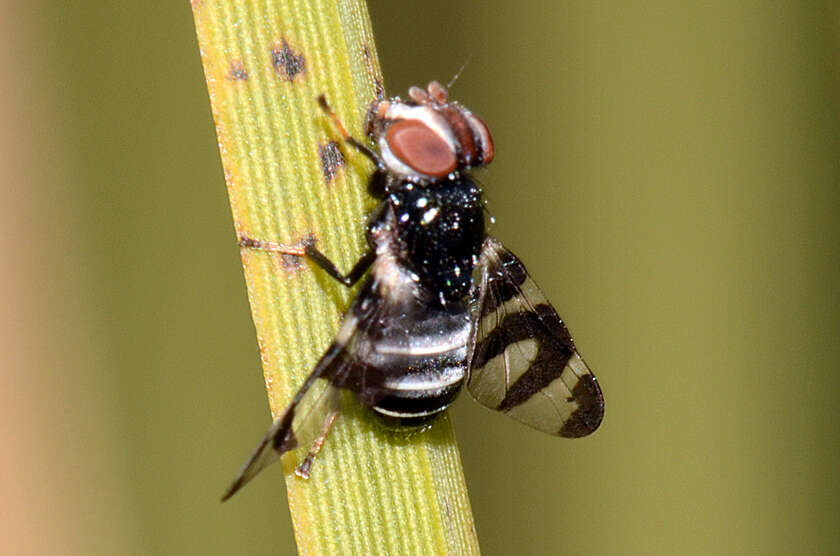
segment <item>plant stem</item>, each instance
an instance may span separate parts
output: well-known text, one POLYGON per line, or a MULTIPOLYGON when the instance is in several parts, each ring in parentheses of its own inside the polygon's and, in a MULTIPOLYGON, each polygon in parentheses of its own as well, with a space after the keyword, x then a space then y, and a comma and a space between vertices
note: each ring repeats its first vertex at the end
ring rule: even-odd
MULTIPOLYGON (((317 106, 316 97, 323 93, 353 136, 360 137, 365 109, 383 87, 365 3, 359 0, 277 1, 192 0, 193 10, 237 235, 292 245, 309 236, 343 270, 349 269, 364 250, 364 215, 375 206, 365 193, 371 164, 358 154, 335 143, 337 134, 317 106)), ((457 447, 448 415, 441 416, 427 431, 412 433, 386 431, 363 409, 351 403, 341 417, 313 466, 311 479, 303 480, 293 475, 299 454, 288 454, 283 460, 289 502, 298 549, 301 554, 477 554, 478 546, 457 447)), ((279 415, 331 340, 350 294, 314 267, 283 256, 243 249, 242 260, 272 414, 279 415)))

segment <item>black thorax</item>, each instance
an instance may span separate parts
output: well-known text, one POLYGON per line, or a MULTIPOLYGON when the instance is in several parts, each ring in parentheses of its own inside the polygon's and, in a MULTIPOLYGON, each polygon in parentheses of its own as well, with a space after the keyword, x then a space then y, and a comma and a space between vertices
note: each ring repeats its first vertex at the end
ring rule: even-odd
POLYGON ((469 293, 472 283, 472 274, 485 234, 484 215, 480 188, 468 177, 463 175, 454 179, 442 180, 426 185, 403 182, 386 196, 371 226, 371 241, 374 248, 379 246, 376 231, 383 232, 383 226, 387 229, 389 249, 398 262, 416 275, 419 286, 429 297, 432 302, 451 302, 462 299, 469 293))

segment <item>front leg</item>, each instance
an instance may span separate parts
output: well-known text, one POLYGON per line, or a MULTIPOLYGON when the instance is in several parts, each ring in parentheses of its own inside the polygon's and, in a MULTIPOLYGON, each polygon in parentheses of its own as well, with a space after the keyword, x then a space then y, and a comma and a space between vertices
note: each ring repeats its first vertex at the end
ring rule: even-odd
POLYGON ((339 271, 335 264, 316 248, 312 239, 304 240, 300 246, 289 246, 274 242, 255 239, 240 234, 239 247, 251 248, 269 252, 305 258, 311 261, 324 270, 330 276, 346 286, 351 287, 364 275, 375 259, 375 252, 370 250, 365 253, 345 276, 339 271))

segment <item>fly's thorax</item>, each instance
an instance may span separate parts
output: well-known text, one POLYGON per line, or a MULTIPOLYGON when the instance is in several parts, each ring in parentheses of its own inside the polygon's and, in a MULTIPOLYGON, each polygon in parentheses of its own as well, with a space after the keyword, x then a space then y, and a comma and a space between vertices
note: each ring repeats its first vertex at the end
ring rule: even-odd
POLYGON ((386 209, 378 220, 371 226, 369 235, 378 255, 392 255, 397 264, 405 266, 422 289, 433 298, 433 302, 447 303, 463 299, 469 292, 472 285, 472 275, 485 234, 484 213, 480 189, 467 175, 422 186, 407 181, 391 192, 385 201, 386 209))
POLYGON ((392 190, 370 219, 368 229, 368 242, 377 255, 374 270, 383 286, 398 285, 407 278, 419 288, 414 294, 433 304, 445 304, 460 300, 467 296, 473 283, 473 272, 485 235, 484 211, 481 190, 468 175, 461 175, 456 178, 425 184, 404 181, 392 190))

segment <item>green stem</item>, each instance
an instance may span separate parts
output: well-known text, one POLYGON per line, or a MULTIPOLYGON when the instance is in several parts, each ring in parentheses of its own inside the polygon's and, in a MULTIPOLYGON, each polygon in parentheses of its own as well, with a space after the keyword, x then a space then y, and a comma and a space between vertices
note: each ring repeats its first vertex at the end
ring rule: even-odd
MULTIPOLYGON (((314 235, 321 250, 347 271, 361 254, 364 246, 364 216, 374 205, 364 192, 371 165, 354 151, 342 148, 343 157, 334 157, 335 131, 319 109, 315 98, 323 92, 352 135, 360 138, 364 113, 382 83, 366 7, 361 0, 286 1, 192 0, 194 15, 237 234, 289 244, 314 235)), ((477 554, 478 545, 454 434, 446 414, 427 430, 413 434, 385 431, 362 408, 349 403, 349 409, 342 415, 313 467, 312 478, 304 481, 293 474, 298 454, 289 454, 283 460, 291 514, 300 554, 477 554)), ((272 413, 277 417, 329 343, 350 298, 347 291, 310 266, 263 252, 242 250, 242 259, 272 413)))

